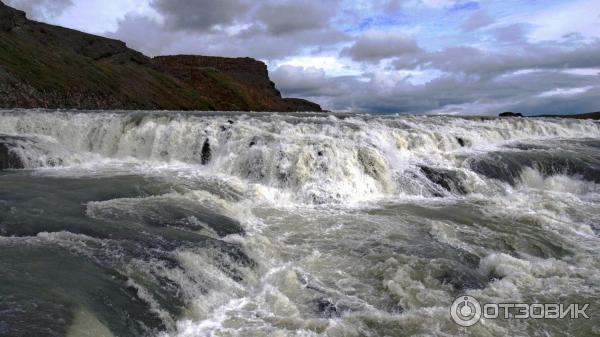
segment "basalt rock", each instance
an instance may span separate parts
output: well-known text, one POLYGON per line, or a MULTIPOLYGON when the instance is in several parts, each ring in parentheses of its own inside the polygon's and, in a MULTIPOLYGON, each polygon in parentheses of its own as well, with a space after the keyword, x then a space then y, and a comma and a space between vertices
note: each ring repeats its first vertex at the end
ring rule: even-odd
POLYGON ((210 145, 209 139, 206 139, 203 145, 201 152, 201 164, 203 165, 207 165, 210 161, 212 157, 212 153, 210 145))
POLYGON ((462 194, 463 195, 467 193, 467 191, 457 173, 457 172, 449 170, 437 168, 433 168, 425 166, 421 166, 420 170, 425 176, 429 180, 435 184, 452 193, 462 194))
POLYGON ((337 308, 335 304, 330 300, 326 298, 321 298, 317 300, 316 301, 316 306, 317 312, 321 315, 326 318, 339 317, 338 309, 337 308))
POLYGON ((24 164, 17 154, 12 151, 8 144, 2 143, 2 139, 0 137, 0 170, 13 169, 24 169, 24 164))

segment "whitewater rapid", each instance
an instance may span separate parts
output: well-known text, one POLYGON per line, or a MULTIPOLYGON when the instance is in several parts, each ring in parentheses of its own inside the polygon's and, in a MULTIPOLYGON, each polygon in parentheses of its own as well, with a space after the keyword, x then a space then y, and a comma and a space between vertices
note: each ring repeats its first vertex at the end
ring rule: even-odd
MULTIPOLYGON (((64 306, 80 308, 68 313, 47 305, 67 322, 55 330, 69 336, 86 336, 86 325, 98 335, 221 336, 348 336, 469 335, 473 336, 550 335, 585 336, 600 332, 597 318, 582 322, 488 320, 466 331, 450 321, 448 308, 456 296, 467 293, 486 301, 537 301, 596 302, 600 292, 600 123, 590 120, 387 115, 151 112, 96 112, 21 110, 0 112, 0 140, 26 169, 0 172, 0 235, 0 247, 17 260, 8 263, 16 270, 42 276, 44 272, 20 267, 17 251, 32 249, 31 256, 59 256, 48 264, 81 259, 99 267, 87 273, 121 275, 101 287, 135 293, 135 302, 115 302, 110 308, 132 308, 131 323, 98 302, 98 298, 81 283, 81 300, 64 306)), ((19 291, 18 272, 6 281, 19 291)), ((44 299, 44 303, 63 303, 61 299, 44 299)))
POLYGON ((24 111, 17 113, 3 112, 0 133, 8 135, 29 135, 34 144, 15 149, 25 161, 26 168, 84 165, 114 161, 128 162, 143 165, 194 165, 206 175, 225 175, 270 188, 281 194, 276 197, 293 202, 320 203, 335 202, 347 204, 394 195, 431 195, 434 188, 419 168, 423 166, 454 170, 462 176, 469 192, 476 192, 481 179, 473 174, 464 159, 473 154, 488 153, 506 144, 519 141, 570 138, 598 138, 600 127, 597 122, 560 119, 503 119, 405 116, 401 117, 356 115, 288 115, 256 114, 224 115, 170 113, 99 113, 39 112, 24 111), (200 165, 204 143, 210 144, 211 160, 207 165, 200 165))

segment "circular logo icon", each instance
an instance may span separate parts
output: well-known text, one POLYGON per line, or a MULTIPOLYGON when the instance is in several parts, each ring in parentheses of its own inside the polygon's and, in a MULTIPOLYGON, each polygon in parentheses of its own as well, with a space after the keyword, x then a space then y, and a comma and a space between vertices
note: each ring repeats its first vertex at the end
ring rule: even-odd
POLYGON ((478 300, 471 296, 464 295, 455 299, 451 307, 450 312, 452 318, 454 322, 464 327, 468 327, 472 326, 478 322, 481 318, 482 312, 481 306, 478 300))

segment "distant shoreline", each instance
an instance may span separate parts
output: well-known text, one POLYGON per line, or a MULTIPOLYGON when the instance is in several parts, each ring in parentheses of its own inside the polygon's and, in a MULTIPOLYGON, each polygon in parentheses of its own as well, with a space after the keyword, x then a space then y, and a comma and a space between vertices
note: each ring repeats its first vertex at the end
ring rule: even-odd
POLYGON ((600 112, 591 112, 593 113, 588 113, 569 115, 543 115, 525 116, 528 117, 532 117, 536 118, 543 117, 566 118, 575 119, 589 119, 600 120, 600 112))
POLYGON ((600 112, 595 112, 578 114, 566 115, 552 115, 548 114, 542 115, 524 115, 518 112, 503 112, 498 115, 498 117, 503 118, 526 118, 524 117, 531 118, 559 118, 582 119, 589 119, 600 120, 600 112))

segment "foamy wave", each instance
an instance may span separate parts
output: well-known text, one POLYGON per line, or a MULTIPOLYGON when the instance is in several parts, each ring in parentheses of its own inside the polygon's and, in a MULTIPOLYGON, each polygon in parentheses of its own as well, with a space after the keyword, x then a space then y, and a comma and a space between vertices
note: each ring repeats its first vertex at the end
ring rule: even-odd
POLYGON ((44 149, 44 155, 33 146, 20 148, 20 157, 27 158, 26 166, 30 168, 57 165, 85 165, 91 162, 112 161, 171 165, 185 163, 194 166, 205 175, 226 175, 288 193, 294 202, 325 203, 355 203, 397 195, 439 196, 461 192, 478 192, 482 187, 470 170, 463 165, 463 158, 472 154, 485 153, 514 141, 600 136, 600 124, 589 121, 549 119, 505 119, 396 116, 381 117, 356 115, 342 116, 247 115, 160 113, 121 113, 27 112, 12 113, 6 111, 1 113, 0 133, 44 139, 39 147, 44 149), (434 180, 440 175, 451 184, 434 180))

